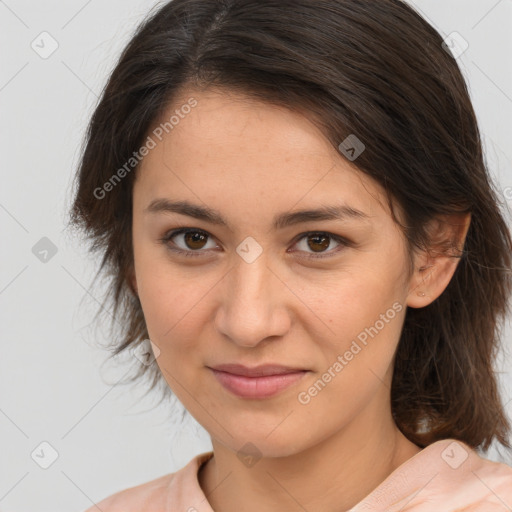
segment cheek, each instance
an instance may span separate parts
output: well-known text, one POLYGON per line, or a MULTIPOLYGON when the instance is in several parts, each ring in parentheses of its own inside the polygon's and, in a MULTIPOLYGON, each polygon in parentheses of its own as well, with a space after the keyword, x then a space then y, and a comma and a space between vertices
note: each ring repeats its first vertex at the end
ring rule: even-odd
POLYGON ((302 291, 308 305, 330 330, 330 336, 341 341, 356 337, 359 333, 372 326, 383 316, 387 319, 391 317, 395 318, 396 311, 403 308, 404 297, 398 284, 401 276, 396 275, 396 269, 376 268, 369 270, 370 266, 357 269, 353 268, 345 272, 331 275, 324 281, 320 283, 312 283, 302 291))
POLYGON ((316 337, 316 342, 322 353, 322 364, 318 366, 315 376, 299 390, 302 394, 298 400, 300 407, 316 425, 319 430, 335 429, 342 422, 357 414, 375 395, 388 387, 388 377, 399 338, 405 313, 405 308, 398 299, 400 298, 390 282, 385 283, 374 279, 360 279, 356 290, 347 284, 347 289, 338 287, 338 293, 332 293, 329 300, 317 300, 318 309, 326 314, 328 327, 335 332, 323 337, 316 337))
POLYGON ((322 364, 319 370, 321 381, 319 387, 326 383, 326 389, 322 393, 323 399, 314 401, 317 405, 342 396, 345 406, 357 407, 364 397, 373 394, 389 370, 400 337, 405 311, 399 287, 395 286, 400 277, 391 272, 377 271, 370 272, 362 270, 338 277, 337 284, 332 283, 325 288, 326 292, 322 295, 312 294, 313 303, 312 308, 322 319, 328 327, 327 335, 315 338, 318 347, 322 353, 322 364))
POLYGON ((189 303, 194 300, 194 290, 197 290, 197 286, 191 286, 184 275, 167 261, 161 248, 151 247, 149 243, 138 242, 134 241, 134 248, 135 272, 137 282, 138 294, 142 307, 149 332, 160 338, 179 321, 190 307, 189 303))
POLYGON ((201 333, 208 318, 208 291, 212 289, 216 281, 202 280, 172 268, 168 265, 153 264, 145 266, 140 259, 140 265, 137 271, 137 280, 140 300, 149 336, 152 341, 157 344, 161 352, 158 363, 164 362, 166 367, 175 371, 182 371, 186 369, 175 362, 188 360, 199 355, 197 347, 201 339, 201 333))

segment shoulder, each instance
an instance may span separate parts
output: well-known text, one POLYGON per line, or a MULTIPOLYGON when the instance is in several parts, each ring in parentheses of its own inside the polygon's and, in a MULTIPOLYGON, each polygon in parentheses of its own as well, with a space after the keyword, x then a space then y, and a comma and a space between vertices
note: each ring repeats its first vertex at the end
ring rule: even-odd
POLYGON ((126 489, 111 495, 89 508, 85 512, 123 512, 165 512, 173 510, 187 510, 190 498, 195 498, 200 502, 206 500, 198 481, 198 471, 202 464, 213 456, 213 452, 205 452, 192 458, 189 463, 177 471, 126 489))
POLYGON ((476 452, 474 452, 473 463, 469 468, 463 481, 459 482, 453 487, 451 491, 445 491, 450 495, 449 502, 458 507, 462 504, 465 506, 459 510, 466 512, 500 512, 504 510, 512 510, 509 508, 512 504, 512 467, 504 463, 494 462, 481 456, 476 452))
POLYGON ((506 464, 492 461, 483 457, 479 453, 463 442, 453 439, 444 439, 429 445, 405 462, 398 468, 361 502, 349 512, 360 512, 374 510, 427 512, 497 512, 503 510, 503 504, 512 505, 512 467, 506 464))
POLYGON ((84 512, 98 512, 98 509, 104 512, 126 512, 144 510, 151 510, 147 507, 161 507, 165 503, 167 491, 171 482, 175 475, 175 472, 144 483, 123 490, 111 495, 89 508, 84 512))
POLYGON ((507 498, 508 499, 512 499, 512 466, 501 462, 495 462, 482 457, 478 456, 478 463, 472 473, 483 487, 488 488, 490 492, 507 498))
MULTIPOLYGON (((490 460, 461 441, 450 440, 441 452, 436 469, 432 476, 433 480, 425 489, 424 497, 429 503, 434 504, 443 510, 444 505, 450 510, 458 510, 470 512, 491 512, 503 510, 503 503, 512 504, 512 467, 507 464, 490 460)), ((441 449, 445 443, 439 443, 441 449)))

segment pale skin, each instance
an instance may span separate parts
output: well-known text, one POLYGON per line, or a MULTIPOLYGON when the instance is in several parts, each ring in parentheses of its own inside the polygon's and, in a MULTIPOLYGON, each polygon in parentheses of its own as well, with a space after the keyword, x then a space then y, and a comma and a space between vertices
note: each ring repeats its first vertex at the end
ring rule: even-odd
MULTIPOLYGON (((260 512, 266 510, 323 512, 347 510, 363 499, 397 467, 421 450, 401 433, 391 417, 390 390, 394 356, 407 307, 422 308, 436 299, 448 285, 459 259, 415 252, 413 273, 407 274, 408 257, 403 235, 391 217, 382 188, 341 155, 306 117, 281 107, 271 106, 224 90, 184 91, 165 117, 193 96, 199 103, 144 158, 133 189, 133 242, 135 269, 132 284, 141 301, 150 338, 161 351, 156 361, 173 392, 211 436, 214 456, 198 475, 201 487, 215 512, 260 512), (251 366, 272 363, 309 369, 302 381, 265 400, 244 399, 231 394, 218 383, 207 366, 235 362, 251 366), (309 389, 363 331, 397 302, 403 307, 308 405, 298 402, 298 393, 309 389), (365 213, 367 217, 309 221, 277 229, 272 226, 275 215, 342 203, 365 213), (173 212, 144 212, 153 199, 188 202, 217 211, 228 222, 228 227, 173 212), (208 233, 202 243, 188 244, 184 234, 179 234, 166 244, 159 241, 168 231, 186 227, 208 233), (249 264, 235 250, 248 236, 256 240, 263 252, 249 264), (263 457, 251 468, 244 465, 236 454, 248 441, 257 447, 263 457), (308 241, 308 235, 319 231, 349 239, 349 246, 328 238, 322 251, 317 240, 308 241), (170 251, 173 240, 176 248, 200 254, 191 258, 170 251)), ((433 223, 431 227, 463 244, 471 217, 452 217, 444 224, 433 223)))

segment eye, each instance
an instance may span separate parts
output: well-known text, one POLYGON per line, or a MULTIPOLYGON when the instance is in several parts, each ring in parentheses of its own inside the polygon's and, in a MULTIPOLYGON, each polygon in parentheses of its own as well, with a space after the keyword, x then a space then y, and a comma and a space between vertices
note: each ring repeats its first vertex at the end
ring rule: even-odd
POLYGON ((330 257, 339 252, 344 247, 350 245, 350 242, 342 237, 326 232, 308 232, 300 236, 296 245, 300 247, 302 242, 302 247, 301 251, 307 252, 308 248, 313 250, 313 253, 308 253, 307 258, 323 258, 330 257), (325 250, 331 245, 331 241, 335 241, 338 245, 336 249, 328 251, 325 250))
MULTIPOLYGON (((299 235, 294 245, 299 247, 299 252, 304 252, 308 255, 304 257, 314 259, 330 257, 339 252, 345 247, 352 246, 352 243, 343 237, 326 232, 307 232, 299 235), (333 241, 338 244, 336 248, 328 251, 327 250, 333 241), (313 252, 308 252, 310 248, 313 252)), ((211 247, 207 247, 209 240, 210 234, 202 230, 191 228, 181 228, 167 233, 159 240, 173 252, 186 256, 190 256, 194 257, 199 256, 206 251, 200 250, 216 248, 215 244, 211 247), (177 239, 180 243, 173 240, 177 239)))
POLYGON ((200 256, 203 251, 198 250, 204 248, 208 240, 209 234, 201 230, 189 228, 176 229, 165 234, 160 240, 164 244, 172 251, 187 256, 200 256), (172 240, 180 236, 183 235, 181 246, 172 240))

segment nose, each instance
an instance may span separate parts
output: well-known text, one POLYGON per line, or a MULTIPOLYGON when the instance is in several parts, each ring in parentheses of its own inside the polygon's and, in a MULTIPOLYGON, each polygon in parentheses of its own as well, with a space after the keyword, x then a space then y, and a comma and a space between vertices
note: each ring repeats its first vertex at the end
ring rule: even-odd
POLYGON ((248 263, 237 255, 234 265, 224 278, 224 286, 221 292, 221 301, 216 313, 215 326, 219 332, 241 347, 254 347, 268 338, 283 336, 291 326, 290 313, 286 305, 292 294, 279 277, 270 267, 264 253, 251 263, 248 263))

